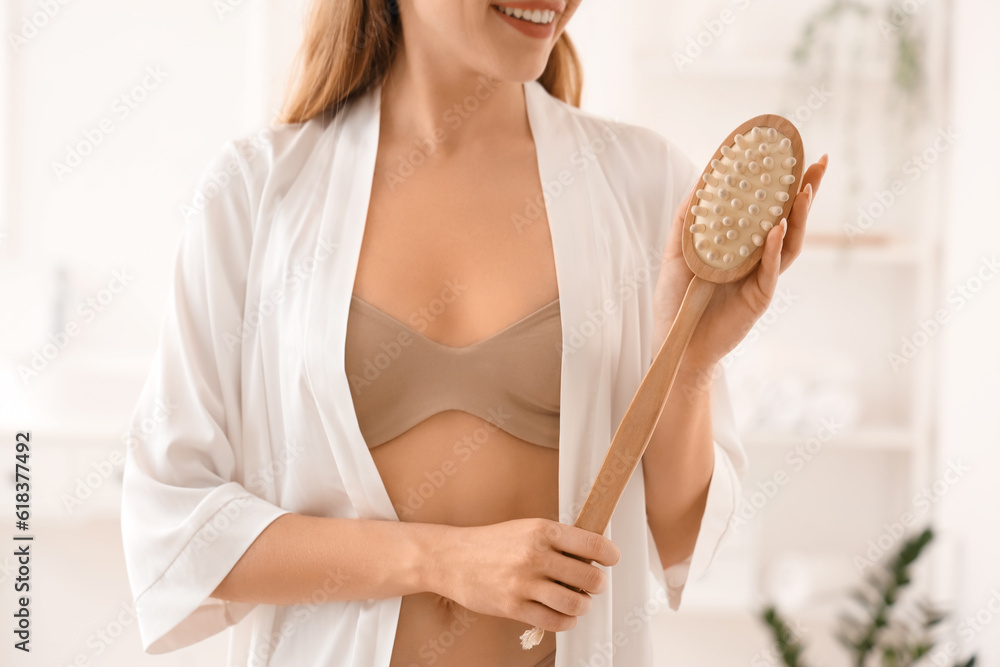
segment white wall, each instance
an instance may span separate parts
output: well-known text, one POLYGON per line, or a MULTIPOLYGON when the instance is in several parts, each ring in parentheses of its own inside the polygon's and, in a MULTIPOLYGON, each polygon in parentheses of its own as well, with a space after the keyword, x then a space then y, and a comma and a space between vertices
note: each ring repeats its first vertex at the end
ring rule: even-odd
POLYGON ((995 27, 1000 21, 1000 4, 978 0, 956 0, 953 29, 955 48, 951 65, 953 88, 951 104, 954 126, 963 139, 955 147, 948 232, 944 249, 945 269, 941 287, 942 298, 959 285, 967 285, 973 297, 943 331, 941 398, 941 461, 961 460, 972 469, 965 480, 945 498, 940 517, 959 547, 949 571, 960 619, 978 619, 964 624, 959 640, 962 644, 965 637, 982 647, 981 665, 1000 664, 1000 485, 996 484, 1000 466, 1000 391, 997 374, 1000 369, 1000 264, 1000 216, 983 203, 995 191, 1000 172, 991 146, 995 145, 997 110, 1000 106, 1000 51, 997 47, 995 27), (979 285, 976 280, 985 260, 993 262, 993 269, 983 271, 993 277, 979 285))

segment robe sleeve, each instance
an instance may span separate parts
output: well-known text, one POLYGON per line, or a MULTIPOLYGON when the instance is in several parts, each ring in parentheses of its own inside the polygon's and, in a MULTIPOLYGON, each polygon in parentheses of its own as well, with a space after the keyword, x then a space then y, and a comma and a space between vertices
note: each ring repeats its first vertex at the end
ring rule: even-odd
MULTIPOLYGON (((648 521, 646 527, 650 557, 650 568, 655 580, 666 589, 669 606, 675 611, 679 609, 686 582, 700 578, 711 565, 724 538, 732 532, 732 519, 736 511, 747 466, 746 454, 738 435, 723 367, 720 365, 716 377, 712 380, 711 395, 714 465, 705 508, 692 554, 685 560, 663 569, 648 521)), ((700 169, 671 142, 665 140, 667 160, 666 200, 659 223, 657 242, 662 249, 665 244, 675 211, 700 177, 700 169)))
POLYGON ((200 182, 174 260, 174 274, 155 356, 131 419, 123 477, 121 524, 125 559, 144 651, 155 655, 194 644, 240 621, 257 605, 231 602, 208 597, 257 537, 274 519, 288 512, 253 493, 242 484, 241 381, 241 328, 252 235, 250 172, 236 142, 228 142, 210 163, 200 182))

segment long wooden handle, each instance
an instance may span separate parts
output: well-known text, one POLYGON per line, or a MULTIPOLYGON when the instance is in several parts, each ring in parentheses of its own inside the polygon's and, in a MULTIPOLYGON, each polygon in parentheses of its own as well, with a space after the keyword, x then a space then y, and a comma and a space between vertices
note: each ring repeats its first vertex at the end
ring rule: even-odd
POLYGON ((695 276, 690 283, 673 324, 659 351, 653 360, 617 429, 593 486, 574 524, 574 525, 603 535, 625 487, 639 463, 657 424, 676 376, 685 349, 713 294, 716 284, 695 276))
MULTIPOLYGON (((695 276, 691 281, 669 332, 652 362, 620 423, 594 483, 574 525, 600 534, 604 533, 624 489, 638 465, 652 435, 664 407, 678 370, 684 351, 714 292, 716 284, 695 276)), ((540 641, 542 630, 535 628, 521 635, 522 647, 529 648, 540 641), (537 637, 533 643, 527 637, 533 633, 537 637)), ((566 555, 588 563, 593 561, 562 551, 566 555)), ((564 586, 579 593, 585 593, 580 589, 559 581, 564 586)))

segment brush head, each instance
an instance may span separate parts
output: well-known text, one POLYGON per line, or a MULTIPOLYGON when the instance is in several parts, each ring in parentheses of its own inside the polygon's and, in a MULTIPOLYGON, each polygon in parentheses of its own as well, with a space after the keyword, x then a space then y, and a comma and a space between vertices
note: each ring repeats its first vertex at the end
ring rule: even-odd
POLYGON ((803 151, 801 138, 793 123, 780 116, 768 114, 750 119, 735 129, 719 147, 704 170, 700 185, 685 216, 682 234, 682 250, 689 267, 699 277, 717 283, 733 282, 747 275, 759 262, 768 231, 789 215, 794 198, 801 186, 803 151))

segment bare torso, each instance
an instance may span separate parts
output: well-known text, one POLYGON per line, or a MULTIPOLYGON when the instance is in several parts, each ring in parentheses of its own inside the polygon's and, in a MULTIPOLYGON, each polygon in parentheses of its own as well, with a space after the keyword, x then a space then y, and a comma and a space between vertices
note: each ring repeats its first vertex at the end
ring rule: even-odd
MULTIPOLYGON (((440 296, 450 281, 463 287, 458 297, 427 321, 422 334, 443 344, 459 347, 480 341, 559 297, 551 238, 544 214, 518 230, 511 216, 524 211, 528 200, 542 201, 534 145, 528 137, 521 141, 466 147, 446 157, 433 155, 400 182, 389 182, 386 175, 398 172, 400 156, 408 154, 414 145, 393 145, 392 140, 380 143, 354 293, 404 323, 440 296)), ((401 520, 475 527, 529 516, 558 520, 558 450, 526 442, 466 412, 454 410, 436 414, 370 452, 401 520), (455 470, 435 492, 417 502, 411 491, 427 480, 425 473, 439 470, 450 460, 455 470), (481 446, 456 454, 455 442, 478 433, 481 446)), ((556 648, 554 633, 546 633, 540 646, 524 651, 517 638, 531 625, 497 617, 478 614, 434 593, 404 595, 390 667, 433 664, 439 667, 530 667, 556 648)))

